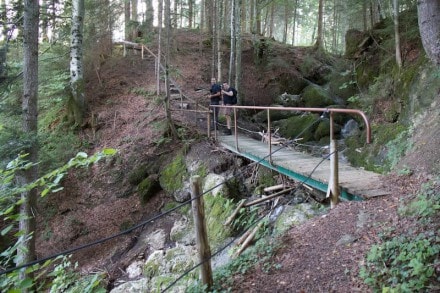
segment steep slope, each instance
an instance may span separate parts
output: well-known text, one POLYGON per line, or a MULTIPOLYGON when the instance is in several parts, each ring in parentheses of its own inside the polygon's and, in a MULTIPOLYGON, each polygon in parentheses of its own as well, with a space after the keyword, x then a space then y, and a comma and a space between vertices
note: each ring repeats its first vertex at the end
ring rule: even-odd
MULTIPOLYGON (((46 214, 39 216, 38 253, 41 257, 118 233, 159 212, 165 203, 172 200, 162 191, 143 205, 127 176, 139 166, 153 159, 159 154, 170 152, 174 146, 161 144, 164 138, 162 124, 165 116, 160 102, 154 96, 155 84, 153 59, 140 60, 139 52, 130 51, 130 55, 125 58, 118 54, 104 63, 98 76, 90 72, 87 86, 90 99, 91 125, 81 133, 90 144, 90 154, 105 147, 113 147, 119 150, 118 157, 83 172, 73 172, 64 184, 65 190, 43 202, 41 208, 46 214)), ((431 177, 424 175, 402 176, 390 175, 386 182, 394 192, 391 196, 364 202, 343 203, 323 217, 316 218, 303 225, 291 229, 282 239, 283 246, 270 262, 275 265, 268 270, 262 263, 244 275, 235 275, 232 284, 226 285, 235 292, 271 292, 275 290, 294 292, 350 292, 367 290, 358 277, 358 266, 369 246, 377 241, 378 232, 392 226, 401 228, 396 214, 401 199, 411 194, 431 177)), ((297 63, 302 63, 307 56, 306 49, 283 49, 275 46, 271 49, 278 52, 276 61, 272 60, 274 72, 255 64, 252 49, 247 42, 243 82, 247 100, 251 104, 269 104, 274 93, 283 93, 288 87, 285 82, 293 75, 300 75, 297 63), (285 58, 292 66, 275 67, 285 58)), ((185 94, 208 104, 203 91, 197 93, 194 89, 207 88, 210 78, 209 61, 210 47, 205 45, 206 36, 189 31, 176 34, 177 51, 173 53, 174 78, 179 84, 185 94)), ((136 245, 140 232, 135 232, 74 254, 74 260, 78 261, 82 271, 107 270, 110 280, 114 279, 143 248, 136 247, 136 254, 129 251, 136 245)), ((425 129, 424 136, 417 138, 416 142, 427 141, 433 132, 425 129)), ((413 159, 414 165, 421 170, 432 171, 421 164, 413 159)), ((171 216, 157 225, 168 226, 173 220, 171 216)), ((416 157, 427 150, 422 144, 416 157)), ((434 153, 430 161, 438 158, 434 153)), ((149 233, 149 227, 141 233, 149 233)))

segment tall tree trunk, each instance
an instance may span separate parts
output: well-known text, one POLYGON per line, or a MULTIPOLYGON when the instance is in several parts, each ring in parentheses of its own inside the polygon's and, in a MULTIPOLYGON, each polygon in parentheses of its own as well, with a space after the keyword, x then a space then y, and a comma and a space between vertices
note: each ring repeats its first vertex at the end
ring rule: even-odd
POLYGON ((137 22, 138 20, 138 10, 137 8, 138 4, 138 0, 131 0, 131 19, 132 21, 137 22))
POLYGON ((231 30, 231 34, 230 41, 231 41, 230 48, 230 58, 229 69, 228 80, 228 84, 231 84, 231 81, 234 76, 235 53, 235 44, 236 40, 235 35, 236 34, 235 29, 236 28, 235 23, 235 19, 236 1, 238 0, 232 0, 230 1, 231 5, 231 27, 230 25, 231 30))
POLYGON ((292 43, 293 47, 295 45, 296 29, 297 16, 298 8, 298 0, 295 0, 294 9, 293 17, 292 34, 292 43))
POLYGON ((205 15, 206 19, 205 19, 209 34, 212 35, 213 35, 213 24, 214 18, 213 20, 214 10, 214 0, 205 0, 205 11, 206 9, 205 15))
MULTIPOLYGON (((29 155, 28 160, 36 164, 38 157, 38 146, 37 133, 38 111, 37 105, 38 99, 38 39, 39 7, 38 0, 24 0, 24 7, 23 47, 23 97, 22 102, 23 130, 28 136, 30 143, 26 151, 29 155)), ((23 233, 19 240, 22 244, 17 253, 17 265, 21 265, 29 262, 35 259, 35 224, 34 214, 36 205, 37 193, 36 188, 21 194, 22 203, 20 207, 20 213, 19 230, 23 233), (30 235, 31 239, 27 239, 30 235)), ((21 184, 28 184, 34 181, 38 175, 38 171, 36 165, 22 173, 18 179, 21 184)), ((28 277, 24 269, 21 273, 21 279, 28 277)))
POLYGON ((170 87, 169 64, 170 59, 171 39, 171 29, 172 31, 171 16, 170 18, 171 13, 170 0, 165 0, 165 26, 166 34, 165 57, 165 89, 166 93, 164 102, 167 121, 168 130, 171 135, 173 139, 177 139, 178 137, 174 124, 172 120, 170 108, 170 87))
POLYGON ((48 5, 47 1, 43 1, 41 8, 41 18, 40 16, 41 22, 41 37, 43 42, 45 42, 49 41, 48 34, 48 29, 49 23, 48 12, 49 12, 48 8, 49 4, 48 5))
POLYGON ((285 45, 287 42, 287 37, 289 24, 290 14, 290 9, 289 2, 288 0, 284 0, 284 24, 283 35, 283 39, 282 41, 285 45))
POLYGON ((139 26, 138 17, 138 0, 131 0, 131 20, 130 25, 131 23, 131 29, 130 27, 132 39, 135 42, 138 37, 138 24, 139 26))
POLYGON ((400 42, 399 23, 399 4, 398 0, 393 0, 394 12, 394 21, 395 41, 395 46, 396 62, 399 68, 402 67, 401 48, 400 42))
POLYGON ((83 120, 86 108, 85 95, 85 89, 83 71, 83 29, 85 9, 84 4, 84 0, 74 0, 72 3, 72 16, 71 35, 70 58, 70 77, 71 99, 69 105, 69 111, 75 125, 79 126, 83 126, 83 120))
POLYGON ((151 31, 152 31, 153 27, 154 15, 153 0, 145 0, 146 9, 145 14, 145 23, 147 31, 146 34, 151 31))
MULTIPOLYGON (((236 43, 235 41, 236 46, 235 53, 236 51, 235 68, 235 87, 238 92, 241 92, 240 88, 241 86, 241 64, 242 50, 241 29, 241 19, 242 11, 241 13, 242 4, 241 6, 243 0, 235 0, 237 1, 236 6, 236 30, 235 28, 236 34, 236 43)), ((242 95, 240 95, 237 102, 239 104, 243 104, 242 95)))
POLYGON ((418 21, 420 33, 424 49, 429 59, 433 62, 438 65, 440 64, 440 1, 424 0, 419 0, 417 5, 418 11, 418 21))
POLYGON ((269 37, 272 38, 273 38, 274 34, 274 25, 275 19, 274 21, 275 8, 275 4, 273 1, 270 6, 269 27, 269 37))
POLYGON ((324 0, 319 0, 318 17, 318 24, 317 37, 316 41, 315 46, 317 49, 323 49, 324 42, 323 27, 323 12, 324 0))
POLYGON ((157 62, 156 69, 156 79, 157 95, 159 96, 161 91, 160 84, 161 57, 162 53, 161 51, 162 49, 162 35, 163 29, 162 31, 163 23, 163 0, 159 0, 158 3, 158 31, 159 29, 158 36, 158 50, 156 64, 157 62))
POLYGON ((201 0, 200 7, 200 30, 203 32, 205 32, 206 28, 206 24, 205 7, 205 2, 208 0, 201 0))
POLYGON ((214 0, 213 3, 212 16, 211 16, 215 21, 212 22, 213 28, 212 27, 212 32, 213 32, 211 36, 212 41, 211 68, 211 77, 214 77, 217 65, 217 60, 218 54, 217 56, 218 50, 218 45, 217 38, 218 36, 217 31, 219 30, 218 25, 218 15, 217 2, 219 1, 214 0))
POLYGON ((256 18, 255 14, 256 6, 256 0, 250 0, 250 13, 249 17, 250 21, 250 30, 251 34, 255 34, 257 33, 256 24, 256 18))
POLYGON ((365 33, 368 29, 367 20, 367 1, 369 0, 363 0, 362 5, 363 24, 363 30, 365 33))
POLYGON ((222 34, 224 23, 224 16, 223 12, 224 8, 223 1, 219 1, 218 4, 218 12, 219 18, 217 22, 218 23, 217 32, 216 30, 217 38, 217 81, 220 81, 222 78, 222 55, 223 57, 222 48, 222 42, 223 34, 222 34))
POLYGON ((262 35, 262 22, 261 24, 262 13, 261 0, 256 0, 256 11, 255 15, 256 21, 255 20, 256 30, 256 34, 260 36, 262 35))
POLYGON ((124 22, 125 24, 124 29, 125 39, 127 40, 131 40, 130 35, 130 26, 131 14, 131 10, 130 6, 131 2, 130 0, 125 0, 124 5, 124 22))
POLYGON ((188 0, 188 26, 190 29, 193 28, 194 24, 193 20, 194 16, 194 12, 195 0, 188 0))

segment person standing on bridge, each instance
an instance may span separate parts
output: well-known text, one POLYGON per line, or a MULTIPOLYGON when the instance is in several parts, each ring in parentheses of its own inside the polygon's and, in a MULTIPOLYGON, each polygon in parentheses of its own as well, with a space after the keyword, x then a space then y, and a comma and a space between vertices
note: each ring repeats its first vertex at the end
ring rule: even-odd
MULTIPOLYGON (((221 93, 223 98, 223 104, 226 106, 231 106, 235 104, 236 104, 237 98, 237 92, 234 88, 230 87, 228 83, 227 82, 223 82, 222 89, 221 93)), ((231 127, 231 120, 232 108, 225 108, 225 113, 227 128, 224 132, 225 135, 230 135, 232 134, 231 127)))
MULTIPOLYGON (((216 83, 216 79, 215 78, 211 78, 211 85, 209 99, 210 97, 210 105, 220 105, 221 99, 221 87, 220 85, 216 83)), ((218 126, 218 121, 219 111, 219 107, 213 107, 213 120, 210 127, 214 129, 214 126, 218 126)))

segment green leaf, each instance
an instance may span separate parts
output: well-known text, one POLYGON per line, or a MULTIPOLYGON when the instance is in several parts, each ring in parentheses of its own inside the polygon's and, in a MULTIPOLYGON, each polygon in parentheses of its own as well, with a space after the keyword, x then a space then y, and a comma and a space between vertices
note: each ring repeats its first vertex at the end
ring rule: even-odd
POLYGON ((87 153, 83 152, 79 152, 76 156, 75 158, 80 159, 87 159, 88 156, 87 153))
POLYGON ((8 226, 1 231, 1 236, 3 236, 7 234, 13 227, 13 225, 10 225, 8 226))
POLYGON ((53 188, 52 193, 55 193, 64 189, 64 187, 59 187, 54 189, 53 188))
POLYGON ((117 153, 117 150, 112 148, 107 148, 102 151, 104 155, 108 155, 109 156, 113 155, 117 153))
POLYGON ((46 194, 47 196, 47 194, 50 190, 51 189, 47 188, 45 189, 41 192, 41 196, 44 197, 46 194))
POLYGON ((4 213, 4 215, 6 215, 12 212, 15 208, 14 204, 13 206, 9 207, 4 213))

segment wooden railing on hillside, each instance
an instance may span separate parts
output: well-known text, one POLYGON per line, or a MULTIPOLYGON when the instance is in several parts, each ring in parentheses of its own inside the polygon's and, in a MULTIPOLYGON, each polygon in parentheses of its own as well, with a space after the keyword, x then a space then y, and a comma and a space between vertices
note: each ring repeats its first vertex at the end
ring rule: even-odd
MULTIPOLYGON (((170 87, 170 100, 179 100, 178 110, 171 109, 171 111, 182 111, 199 113, 206 116, 208 136, 211 136, 210 127, 210 114, 212 111, 202 103, 184 94, 177 82, 173 79, 169 77, 170 87)), ((123 45, 123 55, 126 56, 128 47, 132 48, 133 50, 137 50, 141 51, 141 58, 144 59, 146 54, 147 54, 153 57, 155 61, 155 75, 157 78, 156 88, 158 95, 160 92, 160 72, 165 73, 166 69, 164 65, 160 62, 161 58, 150 49, 146 45, 127 41, 123 40, 116 43, 123 45)))

